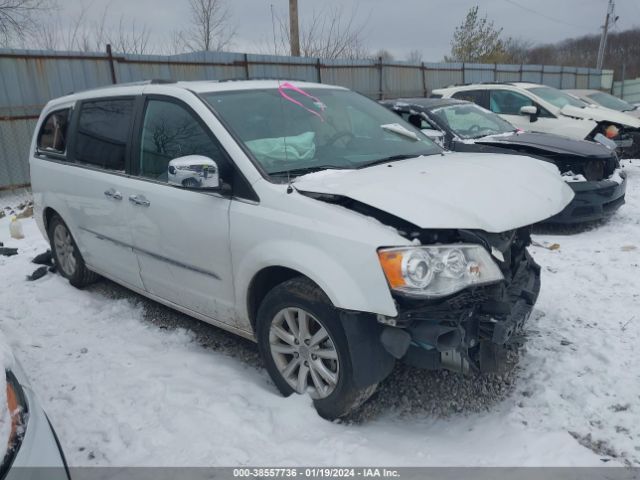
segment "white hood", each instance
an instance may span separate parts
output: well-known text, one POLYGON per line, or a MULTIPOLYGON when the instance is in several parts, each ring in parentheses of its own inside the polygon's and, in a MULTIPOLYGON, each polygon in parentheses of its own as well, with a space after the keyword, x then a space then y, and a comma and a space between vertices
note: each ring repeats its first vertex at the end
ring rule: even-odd
POLYGON ((549 163, 519 155, 459 153, 447 153, 393 162, 356 170, 326 170, 297 178, 293 185, 299 191, 342 195, 395 215, 422 228, 443 229, 478 229, 490 232, 501 232, 540 222, 560 212, 572 200, 574 193, 561 177, 557 168, 549 163))
POLYGON ((626 113, 613 110, 603 107, 592 105, 583 108, 575 107, 570 105, 566 105, 560 110, 563 115, 597 121, 597 122, 606 121, 635 128, 640 128, 640 119, 634 117, 626 113))

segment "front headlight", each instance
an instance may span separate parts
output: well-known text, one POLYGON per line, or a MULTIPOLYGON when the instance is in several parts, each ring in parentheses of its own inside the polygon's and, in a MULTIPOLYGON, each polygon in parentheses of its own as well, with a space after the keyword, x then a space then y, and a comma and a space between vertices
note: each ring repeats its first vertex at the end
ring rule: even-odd
POLYGON ((406 295, 428 298, 437 298, 453 294, 469 286, 497 282, 504 278, 499 268, 486 249, 478 245, 456 244, 431 246, 386 248, 378 250, 379 260, 391 289, 406 295))

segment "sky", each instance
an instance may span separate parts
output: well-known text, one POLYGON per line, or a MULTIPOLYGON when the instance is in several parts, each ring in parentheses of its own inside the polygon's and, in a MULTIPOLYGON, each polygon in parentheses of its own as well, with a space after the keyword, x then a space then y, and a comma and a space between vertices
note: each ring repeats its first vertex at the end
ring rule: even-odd
MULTIPOLYGON (((317 10, 341 6, 346 14, 355 11, 355 24, 364 25, 363 37, 367 47, 373 52, 384 48, 402 61, 412 49, 421 51, 424 61, 440 61, 449 51, 452 34, 456 26, 461 23, 470 7, 479 5, 481 15, 486 15, 505 31, 503 35, 526 39, 536 43, 555 42, 566 38, 600 33, 607 7, 607 0, 449 0, 299 0, 300 22, 302 26, 317 10)), ((165 44, 172 32, 189 27, 189 0, 57 0, 65 13, 76 15, 85 4, 92 19, 97 19, 108 9, 107 23, 117 23, 122 15, 127 22, 135 20, 137 25, 146 25, 151 32, 151 41, 154 46, 165 44)), ((289 0, 225 0, 232 13, 231 21, 238 31, 230 51, 268 53, 264 50, 273 38, 271 8, 282 16, 286 15, 289 0)), ((616 12, 619 17, 616 29, 623 30, 640 25, 640 0, 616 0, 616 12)))

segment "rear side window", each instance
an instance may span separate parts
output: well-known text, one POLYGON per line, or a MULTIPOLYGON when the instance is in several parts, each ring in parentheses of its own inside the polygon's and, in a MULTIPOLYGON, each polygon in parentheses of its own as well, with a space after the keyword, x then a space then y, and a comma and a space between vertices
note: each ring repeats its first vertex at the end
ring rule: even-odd
POLYGON ((132 126, 134 99, 110 99, 97 101, 83 102, 80 110, 76 140, 75 160, 109 170, 125 171, 125 158, 126 148, 132 126))
POLYGON ((463 91, 459 91, 453 94, 452 98, 469 101, 488 109, 488 96, 486 90, 465 90, 463 91))
POLYGON ((63 109, 52 112, 48 115, 42 125, 38 137, 37 147, 40 154, 49 155, 56 157, 60 157, 65 154, 67 146, 67 133, 71 109, 63 109))

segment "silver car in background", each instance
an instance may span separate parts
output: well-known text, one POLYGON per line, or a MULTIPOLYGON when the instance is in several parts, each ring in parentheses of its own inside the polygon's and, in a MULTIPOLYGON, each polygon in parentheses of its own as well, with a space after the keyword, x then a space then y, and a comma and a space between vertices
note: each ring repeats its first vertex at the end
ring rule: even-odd
POLYGON ((638 104, 632 104, 611 94, 599 90, 589 89, 571 89, 566 91, 577 98, 589 104, 593 104, 630 115, 637 118, 640 118, 640 109, 638 104))

